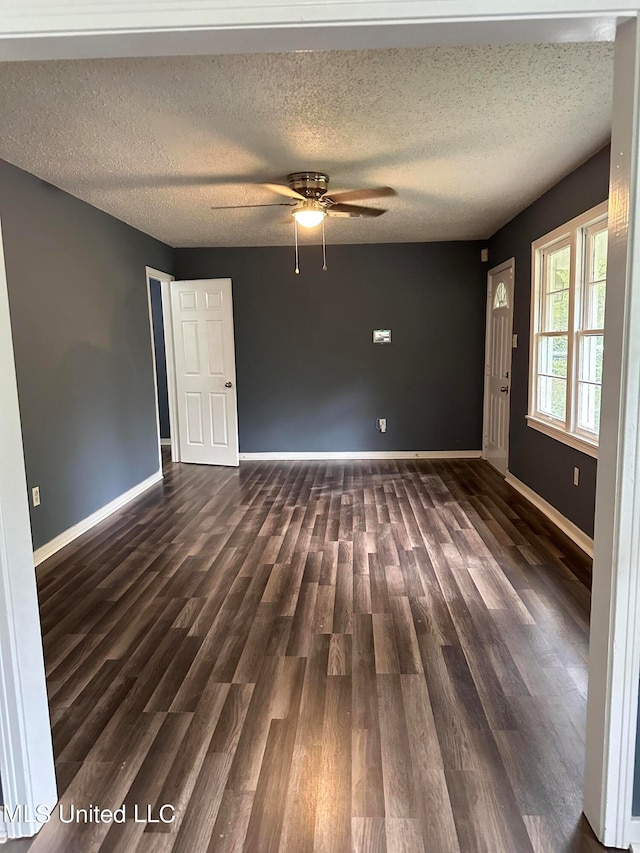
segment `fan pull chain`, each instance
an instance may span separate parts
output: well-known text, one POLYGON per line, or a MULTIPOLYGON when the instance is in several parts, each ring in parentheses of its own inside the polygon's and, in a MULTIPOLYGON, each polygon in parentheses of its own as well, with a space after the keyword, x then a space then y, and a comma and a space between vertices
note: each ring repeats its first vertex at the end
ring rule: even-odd
POLYGON ((297 221, 294 216, 294 223, 295 245, 295 274, 299 274, 300 270, 299 269, 299 261, 298 238, 298 228, 297 221))
POLYGON ((327 271, 326 254, 326 250, 325 227, 325 221, 323 217, 322 224, 322 235, 323 257, 323 268, 322 266, 323 271, 327 271))

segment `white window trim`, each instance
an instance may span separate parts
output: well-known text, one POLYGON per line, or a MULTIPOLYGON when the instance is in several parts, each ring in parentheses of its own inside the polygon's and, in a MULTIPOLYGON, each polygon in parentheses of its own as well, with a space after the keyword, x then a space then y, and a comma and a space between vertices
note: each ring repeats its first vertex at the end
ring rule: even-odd
POLYGON ((575 429, 573 422, 575 410, 574 371, 575 373, 574 354, 575 325, 570 326, 568 333, 567 418, 563 426, 551 417, 547 418, 537 411, 537 370, 538 358, 537 349, 539 318, 541 302, 540 295, 542 250, 547 249, 564 240, 571 239, 571 258, 572 280, 569 296, 569 316, 574 319, 575 313, 576 281, 583 271, 579 267, 576 249, 576 242, 572 235, 579 229, 585 229, 608 214, 608 201, 604 201, 536 240, 532 244, 532 270, 529 357, 529 389, 527 422, 528 426, 552 438, 595 458, 598 458, 598 441, 575 429))
POLYGON ((526 418, 528 426, 542 433, 582 452, 595 458, 598 458, 598 445, 579 435, 565 431, 531 415, 527 415, 526 418))

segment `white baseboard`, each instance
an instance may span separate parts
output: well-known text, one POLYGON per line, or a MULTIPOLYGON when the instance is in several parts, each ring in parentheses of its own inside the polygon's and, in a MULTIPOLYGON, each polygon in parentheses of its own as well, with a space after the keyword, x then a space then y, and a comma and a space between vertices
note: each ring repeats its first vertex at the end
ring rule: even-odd
POLYGON ((171 439, 169 438, 161 438, 160 441, 160 445, 163 446, 171 446, 171 439))
POLYGON ((150 477, 138 484, 83 520, 77 523, 38 549, 34 553, 34 560, 36 567, 45 560, 127 504, 137 498, 148 489, 155 485, 163 479, 162 471, 158 471, 150 477))
POLYGON ((245 461, 264 461, 271 460, 276 461, 355 460, 371 460, 424 459, 476 459, 481 457, 481 450, 466 450, 462 451, 342 451, 320 452, 307 451, 303 452, 279 452, 239 453, 239 459, 245 461))
POLYGON ((550 503, 508 471, 505 478, 506 482, 527 499, 584 551, 588 556, 593 557, 593 539, 563 515, 550 503))
POLYGON ((630 847, 631 853, 640 853, 640 817, 632 817, 630 823, 630 833, 631 845, 630 847))

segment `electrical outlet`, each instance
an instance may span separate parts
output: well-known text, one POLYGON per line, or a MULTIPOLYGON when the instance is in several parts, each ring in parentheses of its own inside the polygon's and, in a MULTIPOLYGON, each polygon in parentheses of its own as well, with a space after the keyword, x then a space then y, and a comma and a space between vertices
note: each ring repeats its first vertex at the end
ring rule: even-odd
POLYGON ((382 433, 386 433, 387 427, 387 422, 386 418, 379 418, 376 422, 376 426, 379 432, 382 433))
POLYGON ((40 490, 39 486, 37 486, 32 488, 32 502, 34 507, 40 506, 41 501, 40 494, 40 490))
POLYGON ((579 480, 580 470, 578 467, 574 467, 573 472, 573 482, 574 486, 578 486, 579 484, 579 480))

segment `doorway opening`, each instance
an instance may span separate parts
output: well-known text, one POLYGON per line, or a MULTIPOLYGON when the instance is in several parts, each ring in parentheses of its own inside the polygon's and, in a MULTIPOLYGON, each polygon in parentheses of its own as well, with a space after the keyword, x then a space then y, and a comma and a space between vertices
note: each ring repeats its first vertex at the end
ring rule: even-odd
POLYGON ((239 450, 232 292, 231 279, 177 281, 170 275, 147 267, 147 286, 154 371, 159 459, 161 463, 162 446, 171 446, 171 461, 213 465, 238 466, 239 450))

